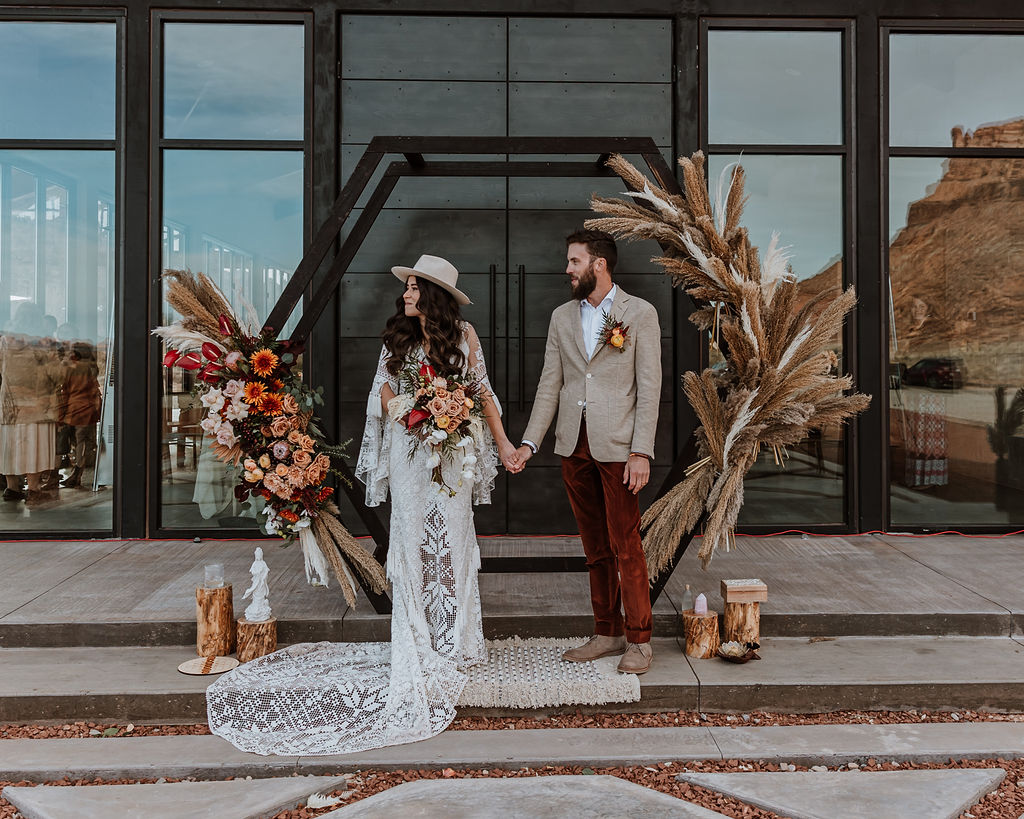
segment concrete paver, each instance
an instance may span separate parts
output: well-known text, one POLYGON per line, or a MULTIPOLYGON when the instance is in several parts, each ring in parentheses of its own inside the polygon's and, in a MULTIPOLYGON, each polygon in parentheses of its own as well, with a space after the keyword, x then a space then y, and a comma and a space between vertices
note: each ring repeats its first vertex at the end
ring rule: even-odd
POLYGON ((607 767, 704 760, 737 759, 831 765, 861 762, 871 757, 902 762, 945 762, 952 758, 1024 757, 1024 723, 948 723, 940 725, 838 725, 724 728, 695 727, 598 729, 551 729, 448 731, 428 740, 345 755, 292 757, 264 756, 239 751, 224 740, 210 735, 88 739, 0 740, 0 780, 43 782, 67 776, 78 778, 223 778, 231 776, 289 776, 295 773, 324 774, 373 768, 391 770, 411 768, 534 768, 549 764, 607 767))
POLYGON ((356 819, 362 817, 400 816, 407 819, 443 816, 453 819, 559 819, 569 816, 585 816, 597 819, 615 819, 626 816, 637 819, 660 819, 665 816, 683 819, 715 819, 724 815, 644 787, 610 776, 549 776, 533 778, 431 780, 407 783, 329 813, 339 819, 356 819))
POLYGON ((707 774, 682 773, 676 779, 697 784, 793 819, 878 819, 882 817, 913 817, 917 819, 954 819, 997 786, 1005 776, 1005 770, 998 769, 979 769, 863 772, 803 772, 707 774))
POLYGON ((217 782, 188 782, 153 784, 11 787, 4 788, 2 795, 27 819, 111 819, 208 819, 216 816, 237 819, 268 819, 283 810, 296 807, 311 794, 345 787, 345 777, 295 777, 217 782))

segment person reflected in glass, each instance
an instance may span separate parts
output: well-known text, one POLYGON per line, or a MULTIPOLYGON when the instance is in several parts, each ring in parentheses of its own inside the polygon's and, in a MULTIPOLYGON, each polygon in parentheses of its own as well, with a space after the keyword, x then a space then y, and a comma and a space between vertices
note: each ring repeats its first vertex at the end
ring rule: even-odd
POLYGON ((0 338, 0 471, 7 477, 7 487, 3 495, 4 501, 15 502, 24 500, 29 507, 47 505, 56 499, 56 430, 58 411, 58 390, 62 381, 60 367, 53 342, 45 336, 44 313, 36 303, 26 301, 19 305, 9 331, 0 338), (25 477, 27 493, 22 491, 21 475, 25 477))
POLYGON ((73 467, 71 472, 60 484, 66 488, 77 488, 81 486, 83 471, 95 466, 96 450, 96 426, 100 419, 101 399, 95 350, 92 344, 82 341, 73 343, 66 359, 59 422, 70 430, 69 439, 73 467))

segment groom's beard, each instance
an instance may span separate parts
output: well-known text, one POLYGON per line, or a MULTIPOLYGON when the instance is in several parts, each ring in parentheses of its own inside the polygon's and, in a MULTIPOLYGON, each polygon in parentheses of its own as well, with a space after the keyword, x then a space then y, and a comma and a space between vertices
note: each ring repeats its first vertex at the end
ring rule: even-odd
POLYGON ((596 287, 596 277, 594 273, 594 263, 592 260, 588 265, 587 269, 581 274, 574 285, 570 281, 573 298, 581 301, 586 298, 593 292, 596 287))

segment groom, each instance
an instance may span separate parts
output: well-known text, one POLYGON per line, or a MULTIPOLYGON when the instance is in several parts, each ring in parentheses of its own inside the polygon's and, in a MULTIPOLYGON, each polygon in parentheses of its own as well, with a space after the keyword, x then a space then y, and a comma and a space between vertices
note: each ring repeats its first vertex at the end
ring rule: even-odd
POLYGON ((617 670, 626 673, 645 673, 653 659, 650 644, 652 621, 647 568, 641 543, 638 493, 649 481, 659 407, 661 380, 660 329, 656 309, 649 303, 622 290, 611 280, 618 254, 613 236, 600 230, 579 230, 567 237, 567 268, 573 299, 554 310, 549 326, 543 367, 531 415, 518 455, 522 465, 535 453, 557 413, 555 453, 562 456, 563 479, 580 533, 589 573, 596 634, 585 644, 562 654, 566 661, 583 662, 605 656, 623 654, 617 670))

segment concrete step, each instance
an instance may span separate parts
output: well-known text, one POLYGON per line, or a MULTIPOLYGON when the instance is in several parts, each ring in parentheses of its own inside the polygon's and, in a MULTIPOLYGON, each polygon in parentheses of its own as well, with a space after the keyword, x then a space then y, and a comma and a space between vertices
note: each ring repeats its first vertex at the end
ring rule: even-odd
MULTIPOLYGON (((764 611, 760 619, 762 637, 1005 636, 1021 632, 1011 613, 981 612, 961 612, 809 613, 803 612, 785 613, 764 611)), ((0 622, 0 648, 54 648, 67 647, 190 646, 196 639, 196 620, 124 620, 116 621, 78 622, 0 622)), ((279 643, 330 641, 364 642, 389 639, 391 617, 374 614, 365 600, 361 609, 340 619, 320 618, 278 619, 279 643)), ((511 637, 564 637, 587 633, 593 628, 593 615, 582 610, 568 613, 484 614, 484 634, 489 640, 511 637)), ((674 608, 668 608, 671 599, 667 597, 653 615, 653 633, 668 638, 681 634, 680 618, 674 608)), ((244 602, 235 614, 244 610, 244 602)))
MULTIPOLYGON (((681 710, 818 712, 851 709, 874 710, 920 708, 1024 710, 1024 644, 1007 637, 971 638, 874 638, 848 637, 833 639, 766 638, 763 643, 760 661, 737 665, 716 659, 688 660, 673 639, 654 640, 655 660, 651 670, 641 677, 640 702, 554 708, 545 712, 624 712, 681 710)), ((47 720, 206 721, 205 690, 211 679, 180 674, 176 666, 194 656, 194 650, 181 647, 136 647, 114 648, 0 648, 0 723, 47 720)), ((466 708, 461 714, 527 713, 466 708)))
POLYGON ((953 759, 1011 758, 1024 756, 1024 723, 969 723, 752 727, 594 728, 448 731, 425 741, 344 755, 287 757, 258 755, 239 751, 218 736, 186 736, 24 740, 0 740, 0 778, 12 781, 46 782, 67 776, 73 779, 193 778, 207 780, 252 776, 256 778, 333 774, 363 770, 514 768, 550 765, 614 767, 672 762, 682 768, 687 762, 730 759, 831 767, 866 762, 869 758, 904 763, 943 763, 953 759))

